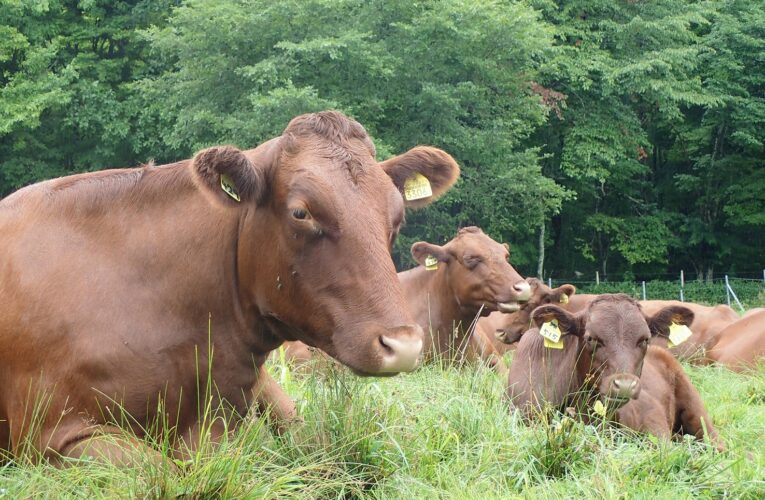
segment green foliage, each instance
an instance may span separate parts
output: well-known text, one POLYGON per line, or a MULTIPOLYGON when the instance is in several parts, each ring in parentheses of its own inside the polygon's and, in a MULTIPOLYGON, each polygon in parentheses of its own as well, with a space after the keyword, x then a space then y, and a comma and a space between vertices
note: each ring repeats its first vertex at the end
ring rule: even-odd
POLYGON ((0 5, 0 196, 38 180, 87 170, 186 159, 199 149, 219 142, 251 147, 279 133, 291 118, 301 113, 335 107, 358 119, 374 137, 381 160, 419 143, 434 144, 452 153, 464 170, 459 185, 435 206, 411 214, 393 255, 400 269, 412 266, 408 248, 415 241, 447 242, 462 225, 477 224, 496 239, 513 243, 513 263, 530 275, 539 256, 538 234, 544 228, 545 268, 556 274, 578 272, 639 276, 686 269, 711 277, 718 271, 758 272, 765 267, 765 175, 762 164, 765 135, 765 79, 761 55, 765 49, 765 15, 758 0, 615 2, 600 0, 486 0, 366 1, 160 0, 47 0, 1 0, 0 5))

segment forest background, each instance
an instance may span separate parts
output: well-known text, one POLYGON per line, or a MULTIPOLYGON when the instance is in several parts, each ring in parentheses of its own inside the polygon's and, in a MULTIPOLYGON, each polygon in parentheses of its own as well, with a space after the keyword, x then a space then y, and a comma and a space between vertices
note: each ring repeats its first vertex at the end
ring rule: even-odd
POLYGON ((599 273, 601 280, 658 279, 685 269, 687 279, 709 280, 721 273, 762 278, 765 261, 765 18, 761 0, 692 1, 688 0, 535 0, 519 1, 453 0, 432 1, 376 0, 200 1, 0 0, 0 197, 38 180, 85 171, 183 159, 204 147, 225 142, 248 148, 278 134, 296 114, 334 107, 358 119, 374 138, 381 159, 418 144, 433 144, 452 153, 464 170, 457 188, 430 209, 411 213, 393 254, 400 270, 414 265, 407 250, 413 241, 446 242, 464 225, 478 225, 497 240, 512 243, 514 264, 525 275, 580 277, 599 273))

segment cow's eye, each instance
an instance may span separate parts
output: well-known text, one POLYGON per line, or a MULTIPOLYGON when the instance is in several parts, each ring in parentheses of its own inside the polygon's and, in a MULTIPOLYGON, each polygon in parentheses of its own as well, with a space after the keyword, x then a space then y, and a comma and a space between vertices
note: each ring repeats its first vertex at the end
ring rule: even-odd
POLYGON ((647 348, 649 341, 648 339, 642 339, 638 341, 638 347, 639 347, 643 349, 647 348))
POLYGON ((587 341, 588 345, 589 348, 593 351, 594 351, 603 343, 598 340, 598 339, 590 337, 587 341))
POLYGON ((480 262, 481 264, 481 260, 479 257, 469 256, 470 257, 466 257, 463 259, 465 266, 469 269, 474 269, 480 262))
POLYGON ((306 210, 298 208, 299 209, 293 209, 292 212, 292 216, 296 219, 300 220, 304 220, 308 218, 309 216, 308 212, 306 210))

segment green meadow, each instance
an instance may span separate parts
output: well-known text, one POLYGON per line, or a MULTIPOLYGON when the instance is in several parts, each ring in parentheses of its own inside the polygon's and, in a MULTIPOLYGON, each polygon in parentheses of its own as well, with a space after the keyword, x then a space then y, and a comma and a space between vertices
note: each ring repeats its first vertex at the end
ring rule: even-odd
MULTIPOLYGON (((24 459, 6 464, 0 471, 0 498, 288 498, 555 498, 581 496, 592 498, 677 498, 704 497, 764 498, 765 490, 765 365, 748 374, 736 374, 720 367, 686 367, 728 448, 720 454, 707 443, 685 439, 667 443, 605 423, 585 425, 577 421, 561 427, 559 417, 543 418, 529 425, 510 413, 503 399, 504 381, 486 366, 448 367, 433 362, 410 374, 385 379, 356 377, 339 368, 318 364, 308 373, 299 373, 279 361, 271 365, 271 372, 297 401, 305 422, 280 437, 271 432, 266 418, 250 418, 218 446, 205 445, 187 462, 158 464, 147 459, 134 467, 124 468, 84 461, 62 469, 24 459)), ((164 444, 152 441, 147 443, 161 450, 164 444)))

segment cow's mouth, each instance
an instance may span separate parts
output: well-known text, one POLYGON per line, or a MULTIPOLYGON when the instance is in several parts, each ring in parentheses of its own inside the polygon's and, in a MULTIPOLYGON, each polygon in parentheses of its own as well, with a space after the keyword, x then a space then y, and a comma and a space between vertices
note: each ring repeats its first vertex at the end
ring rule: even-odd
POLYGON ((624 398, 620 397, 602 396, 602 402, 610 409, 615 410, 619 409, 634 398, 628 397, 624 398))
POLYGON ((497 308, 500 312, 507 313, 511 313, 518 312, 521 308, 525 302, 512 301, 514 302, 503 302, 497 303, 497 308))

